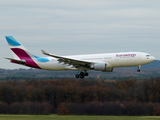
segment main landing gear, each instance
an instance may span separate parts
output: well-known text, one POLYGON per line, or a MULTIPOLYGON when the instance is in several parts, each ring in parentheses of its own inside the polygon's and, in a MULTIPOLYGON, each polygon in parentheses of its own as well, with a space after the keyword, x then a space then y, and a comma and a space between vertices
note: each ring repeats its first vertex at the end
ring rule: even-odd
POLYGON ((80 73, 75 75, 76 78, 80 78, 83 79, 84 77, 89 75, 88 72, 83 72, 81 71, 80 73))
POLYGON ((137 71, 138 72, 142 71, 140 69, 141 65, 139 65, 137 71))

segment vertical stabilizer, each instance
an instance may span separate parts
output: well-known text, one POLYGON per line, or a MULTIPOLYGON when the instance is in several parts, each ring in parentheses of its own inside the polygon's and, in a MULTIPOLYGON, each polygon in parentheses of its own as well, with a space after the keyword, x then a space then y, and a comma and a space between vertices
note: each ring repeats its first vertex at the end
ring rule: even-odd
POLYGON ((25 65, 28 66, 38 68, 40 68, 37 64, 35 60, 34 54, 33 56, 22 44, 21 44, 17 41, 11 36, 5 36, 6 39, 8 43, 12 53, 13 57, 13 59, 8 58, 6 58, 11 60, 11 62, 15 63, 19 63, 17 64, 21 63, 25 61, 25 65))
POLYGON ((10 48, 14 59, 19 59, 20 60, 24 55, 23 56, 22 52, 25 52, 31 55, 25 47, 17 41, 11 36, 5 36, 6 39, 10 48))

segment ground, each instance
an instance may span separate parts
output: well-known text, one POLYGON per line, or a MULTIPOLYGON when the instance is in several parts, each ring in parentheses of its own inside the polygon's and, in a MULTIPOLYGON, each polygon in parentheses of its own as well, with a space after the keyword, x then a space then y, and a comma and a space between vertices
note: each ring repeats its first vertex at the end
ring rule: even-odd
POLYGON ((0 115, 0 120, 159 120, 160 118, 160 116, 94 116, 80 115, 82 116, 76 115, 64 115, 66 116, 62 115, 0 115))

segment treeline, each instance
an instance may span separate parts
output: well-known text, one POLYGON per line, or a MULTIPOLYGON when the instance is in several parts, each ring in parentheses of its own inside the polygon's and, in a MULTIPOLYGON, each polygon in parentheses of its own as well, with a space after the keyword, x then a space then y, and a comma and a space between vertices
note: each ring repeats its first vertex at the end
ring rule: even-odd
MULTIPOLYGON (((0 80, 6 80, 4 81, 14 80, 21 81, 19 80, 35 79, 42 80, 46 79, 50 80, 55 79, 62 79, 71 78, 71 79, 75 78, 75 74, 77 74, 77 72, 75 71, 51 71, 35 69, 16 69, 12 70, 0 69, 0 80)), ((130 79, 130 78, 138 80, 148 79, 148 77, 153 76, 155 76, 160 77, 160 69, 142 69, 141 74, 137 72, 137 68, 116 68, 115 67, 114 72, 107 72, 109 73, 98 71, 89 71, 89 76, 86 78, 92 80, 98 78, 102 79, 103 80, 109 79, 112 80, 119 80, 130 79)))
POLYGON ((29 79, 24 81, 0 81, 0 113, 7 114, 48 114, 52 113, 65 114, 89 114, 102 115, 100 114, 107 115, 160 115, 160 78, 151 78, 147 80, 141 80, 137 81, 132 79, 117 81, 87 80, 64 79, 44 80, 29 79))
POLYGON ((9 104, 8 104, 4 102, 0 102, 0 114, 32 114, 36 115, 41 114, 41 115, 43 114, 48 115, 46 114, 50 114, 50 104, 47 102, 40 102, 42 103, 36 102, 16 102, 9 104))
POLYGON ((144 103, 132 101, 120 101, 114 102, 108 101, 110 102, 91 102, 86 104, 80 103, 62 103, 59 105, 58 114, 63 115, 71 114, 74 115, 120 115, 135 116, 146 115, 150 116, 155 115, 160 115, 160 103, 144 103))

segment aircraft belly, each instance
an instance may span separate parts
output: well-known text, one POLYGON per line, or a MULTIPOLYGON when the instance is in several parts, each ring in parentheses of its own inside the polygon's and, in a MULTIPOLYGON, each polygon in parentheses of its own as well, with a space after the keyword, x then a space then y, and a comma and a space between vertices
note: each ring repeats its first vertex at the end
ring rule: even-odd
POLYGON ((65 65, 61 64, 60 64, 57 62, 49 62, 45 63, 40 63, 39 65, 42 69, 49 70, 56 70, 57 71, 62 70, 66 70, 65 67, 65 65))

